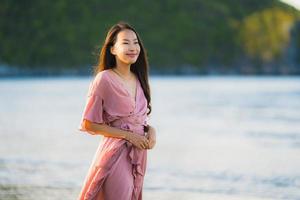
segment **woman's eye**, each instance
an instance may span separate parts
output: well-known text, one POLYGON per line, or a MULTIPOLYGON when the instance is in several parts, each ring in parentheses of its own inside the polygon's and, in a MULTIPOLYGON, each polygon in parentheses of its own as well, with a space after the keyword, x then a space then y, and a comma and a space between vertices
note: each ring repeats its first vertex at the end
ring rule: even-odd
MULTIPOLYGON (((124 42, 121 44, 130 44, 128 42, 124 42)), ((140 43, 137 42, 134 43, 135 45, 140 43)))

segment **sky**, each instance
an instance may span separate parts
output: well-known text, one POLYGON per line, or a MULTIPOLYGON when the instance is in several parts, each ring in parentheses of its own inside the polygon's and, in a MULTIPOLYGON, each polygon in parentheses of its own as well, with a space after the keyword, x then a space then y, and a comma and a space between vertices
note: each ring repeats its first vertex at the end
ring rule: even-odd
POLYGON ((281 0, 281 1, 291 5, 299 10, 300 10, 300 0, 281 0))

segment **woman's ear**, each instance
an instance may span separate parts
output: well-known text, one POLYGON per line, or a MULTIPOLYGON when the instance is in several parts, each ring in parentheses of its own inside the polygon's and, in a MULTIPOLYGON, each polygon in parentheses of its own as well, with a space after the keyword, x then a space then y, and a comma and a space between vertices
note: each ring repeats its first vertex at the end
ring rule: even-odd
POLYGON ((115 55, 115 50, 114 46, 111 46, 110 49, 111 54, 115 55))

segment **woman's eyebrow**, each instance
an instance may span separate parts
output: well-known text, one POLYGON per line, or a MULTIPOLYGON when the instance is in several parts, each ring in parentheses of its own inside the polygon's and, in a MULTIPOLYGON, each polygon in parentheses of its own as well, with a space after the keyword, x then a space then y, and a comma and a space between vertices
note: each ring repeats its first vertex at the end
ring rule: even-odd
MULTIPOLYGON (((137 41, 139 39, 135 38, 137 39, 133 39, 133 41, 137 41)), ((125 39, 122 40, 125 41, 129 41, 131 40, 125 39)))

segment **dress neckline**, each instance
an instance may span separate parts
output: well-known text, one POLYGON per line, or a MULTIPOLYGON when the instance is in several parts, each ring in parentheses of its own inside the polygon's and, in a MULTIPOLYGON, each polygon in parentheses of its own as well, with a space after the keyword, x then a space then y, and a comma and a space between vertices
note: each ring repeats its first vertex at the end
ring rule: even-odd
MULTIPOLYGON (((118 83, 122 85, 123 91, 124 89, 131 101, 133 101, 133 99, 130 93, 124 84, 121 80, 118 79, 120 78, 115 77, 115 80, 116 78, 118 83)), ((136 75, 133 76, 135 76, 135 80, 136 84, 135 91, 134 101, 133 105, 134 103, 134 108, 136 108, 137 101, 138 87, 138 77, 137 79, 136 75)), ((117 74, 110 69, 108 69, 108 72, 114 75, 111 76, 117 76, 117 74)))

